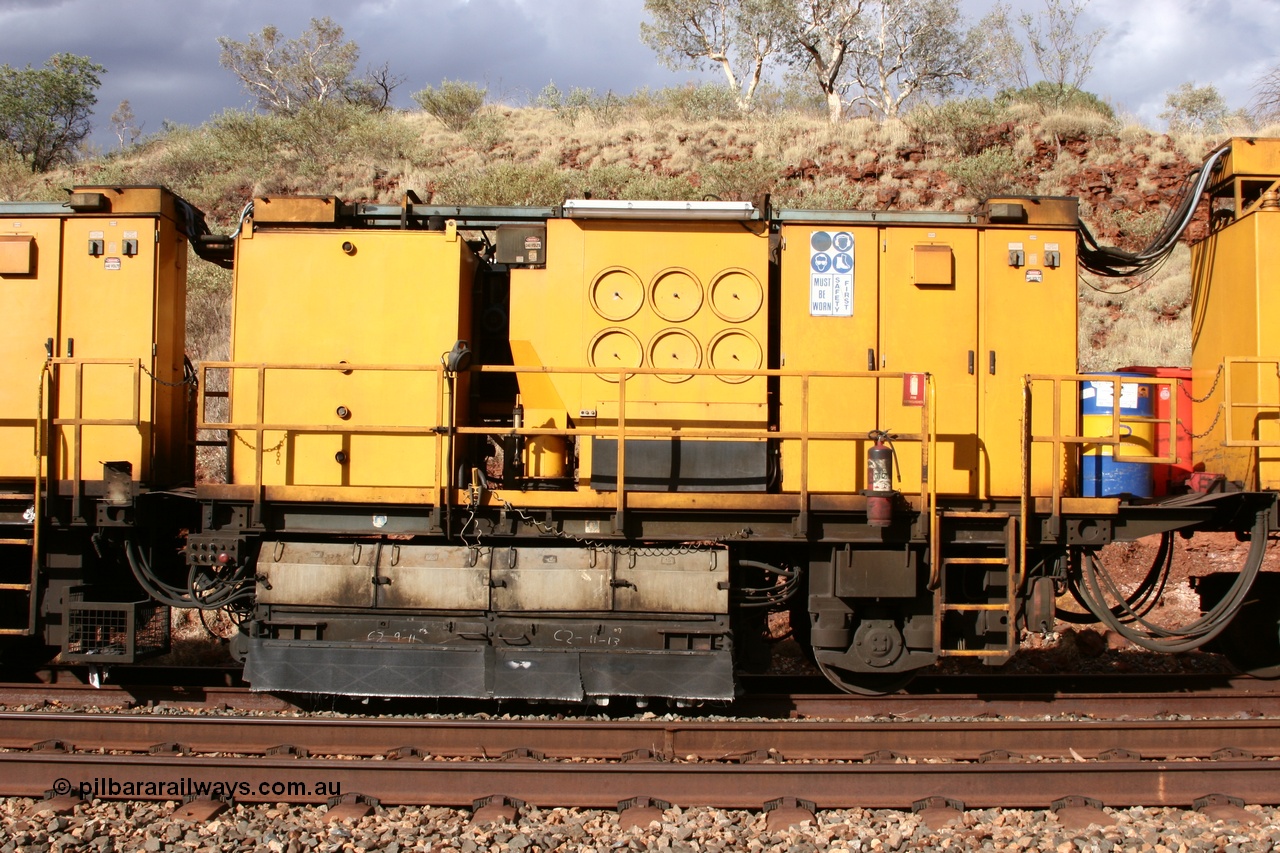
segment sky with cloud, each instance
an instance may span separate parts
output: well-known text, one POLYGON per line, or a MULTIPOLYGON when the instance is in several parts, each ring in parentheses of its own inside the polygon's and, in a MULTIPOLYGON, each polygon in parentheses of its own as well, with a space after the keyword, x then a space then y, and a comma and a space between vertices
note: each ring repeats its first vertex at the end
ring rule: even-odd
MULTIPOLYGON (((106 67, 95 119, 95 141, 104 147, 114 141, 106 125, 118 102, 128 99, 145 133, 158 130, 164 120, 196 125, 225 109, 252 106, 236 78, 219 65, 218 36, 243 40, 270 23, 291 37, 302 32, 312 17, 331 16, 361 48, 361 67, 386 63, 407 81, 395 92, 396 106, 411 107, 410 93, 450 78, 486 84, 493 99, 521 104, 552 80, 563 90, 580 87, 623 92, 681 84, 696 74, 667 70, 638 38, 644 0, 120 0, 0 0, 0 63, 40 66, 53 53, 66 51, 89 56, 106 67)), ((1257 79, 1280 62, 1280 0, 1092 0, 1086 11, 1086 28, 1105 27, 1107 32, 1094 57, 1094 70, 1084 87, 1106 98, 1119 110, 1158 128, 1166 94, 1183 82, 1215 85, 1233 108, 1249 105, 1257 79)), ((975 22, 990 8, 990 0, 961 0, 964 13, 975 22)), ((1011 0, 1014 11, 1042 9, 1041 0, 1011 0)))

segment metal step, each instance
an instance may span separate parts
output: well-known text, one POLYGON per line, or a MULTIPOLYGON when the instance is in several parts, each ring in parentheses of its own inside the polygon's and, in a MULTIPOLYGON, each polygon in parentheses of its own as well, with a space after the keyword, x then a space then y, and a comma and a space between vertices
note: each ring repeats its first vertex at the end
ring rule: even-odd
POLYGON ((986 545, 990 549, 1004 552, 1001 556, 967 557, 963 556, 943 557, 940 561, 941 581, 938 586, 935 601, 935 642, 939 657, 970 657, 987 659, 993 662, 1009 660, 1015 648, 1015 603, 1012 598, 1017 544, 1017 518, 1008 512, 966 511, 942 511, 940 515, 940 522, 969 520, 1001 522, 1005 533, 1002 542, 986 545), (942 624, 946 613, 1003 613, 1007 616, 1003 642, 980 649, 946 648, 942 624), (962 571, 969 566, 1006 567, 1003 601, 990 601, 1000 588, 987 590, 987 603, 949 603, 946 599, 948 571, 954 569, 962 571))
MULTIPOLYGON (((34 591, 35 576, 33 567, 14 577, 16 573, 10 574, 9 578, 15 580, 24 576, 28 579, 24 582, 8 582, 0 583, 0 594, 9 605, 16 605, 18 609, 25 611, 25 625, 21 616, 6 619, 6 625, 0 629, 0 636, 31 636, 34 632, 36 595, 34 591)), ((25 549, 16 553, 12 551, 6 552, 9 558, 20 556, 21 561, 31 566, 34 561, 35 539, 26 537, 0 537, 0 548, 25 549)), ((17 616, 11 612, 9 616, 17 616)))

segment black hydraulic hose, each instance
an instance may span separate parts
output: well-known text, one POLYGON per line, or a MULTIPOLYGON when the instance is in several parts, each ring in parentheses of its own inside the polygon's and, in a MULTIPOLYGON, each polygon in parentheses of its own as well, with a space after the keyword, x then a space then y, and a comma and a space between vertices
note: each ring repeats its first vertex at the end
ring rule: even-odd
MULTIPOLYGON (((1122 607, 1126 614, 1144 629, 1140 631, 1128 626, 1105 606, 1105 598, 1098 584, 1097 569, 1102 567, 1094 561, 1088 561, 1083 571, 1086 587, 1085 601, 1099 621, 1140 647, 1151 651, 1174 653, 1192 650, 1201 647, 1219 635, 1231 622, 1240 609, 1260 570, 1266 552, 1269 512, 1265 510, 1257 513, 1251 536, 1251 543, 1244 567, 1228 592, 1210 611, 1191 624, 1175 630, 1164 629, 1148 622, 1130 608, 1122 607)), ((1114 584, 1103 569, 1104 580, 1114 590, 1114 584)))
MULTIPOLYGON (((126 559, 136 580, 149 597, 169 606, 181 608, 194 608, 202 610, 212 610, 221 609, 231 603, 252 598, 254 591, 250 589, 237 590, 231 587, 229 593, 213 602, 204 599, 189 597, 191 589, 190 582, 187 590, 172 586, 162 581, 151 572, 140 552, 135 555, 135 547, 131 540, 125 540, 124 547, 126 559)), ((192 575, 189 571, 189 582, 192 575)))
MULTIPOLYGON (((1156 555, 1145 577, 1134 592, 1124 599, 1126 606, 1145 616, 1157 603, 1167 583, 1172 564, 1172 548, 1173 534, 1168 532, 1163 535, 1156 555)), ((1059 620, 1072 624, 1095 624, 1099 621, 1094 618, 1075 575, 1067 578, 1067 589, 1077 604, 1084 609, 1085 613, 1078 613, 1057 608, 1055 615, 1059 620)), ((1124 614, 1125 607, 1117 605, 1109 609, 1115 616, 1130 621, 1124 614)), ((1096 559, 1091 554, 1086 559, 1096 559)))
POLYGON ((752 560, 739 560, 738 565, 753 568, 773 574, 784 579, 782 584, 769 587, 750 587, 737 590, 736 600, 740 607, 747 609, 772 608, 786 603, 795 595, 800 585, 800 570, 780 568, 763 562, 752 560))
POLYGON ((186 594, 186 589, 166 583, 155 575, 147 564, 145 559, 139 551, 135 558, 133 541, 125 539, 124 546, 125 555, 136 578, 147 588, 153 587, 161 589, 173 596, 181 596, 186 594), (145 575, 145 579, 141 576, 145 575))

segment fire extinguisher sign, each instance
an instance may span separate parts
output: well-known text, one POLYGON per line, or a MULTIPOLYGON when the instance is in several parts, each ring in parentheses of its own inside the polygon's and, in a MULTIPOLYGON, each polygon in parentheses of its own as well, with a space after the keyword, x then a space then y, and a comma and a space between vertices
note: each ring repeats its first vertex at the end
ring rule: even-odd
POLYGON ((810 240, 810 316, 851 317, 853 312, 854 239, 850 231, 813 231, 810 240))

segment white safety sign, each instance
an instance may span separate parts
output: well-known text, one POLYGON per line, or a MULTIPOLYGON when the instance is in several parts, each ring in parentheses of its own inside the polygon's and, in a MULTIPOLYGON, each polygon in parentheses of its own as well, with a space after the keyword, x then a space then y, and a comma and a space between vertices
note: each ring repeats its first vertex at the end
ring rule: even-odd
POLYGON ((850 317, 853 312, 854 240, 852 233, 847 231, 813 231, 810 240, 811 259, 810 264, 810 315, 817 316, 850 317))
MULTIPOLYGON (((1111 409, 1114 405, 1114 383, 1110 381, 1090 381, 1081 394, 1084 399, 1096 398, 1096 405, 1100 408, 1111 409)), ((1139 405, 1139 398, 1148 394, 1148 389, 1135 382, 1125 382, 1120 384, 1120 410, 1136 410, 1139 405)))

